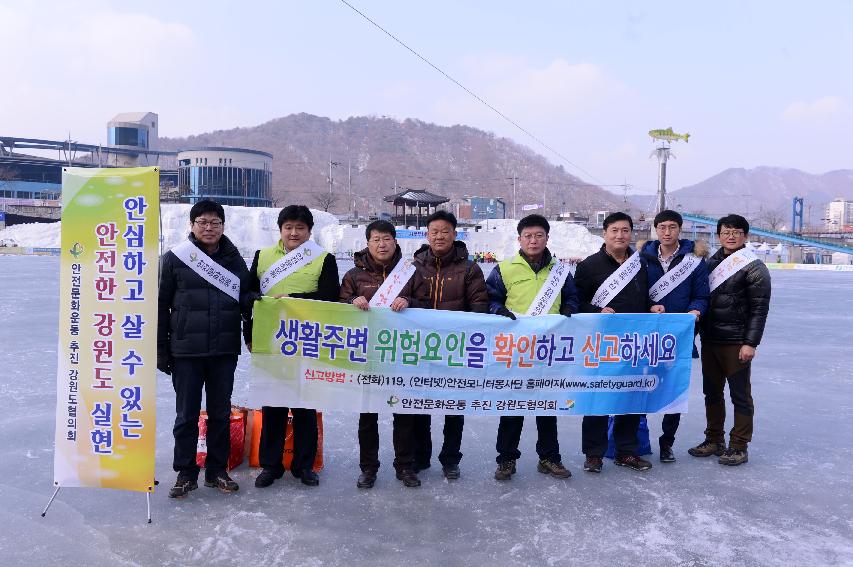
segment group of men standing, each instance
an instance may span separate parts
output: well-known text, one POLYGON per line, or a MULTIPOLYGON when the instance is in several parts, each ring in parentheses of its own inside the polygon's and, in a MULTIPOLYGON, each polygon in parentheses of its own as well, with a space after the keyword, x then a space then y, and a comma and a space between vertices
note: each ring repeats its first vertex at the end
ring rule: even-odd
MULTIPOLYGON (((496 314, 512 319, 527 313, 554 269, 559 276, 558 294, 544 312, 569 317, 576 313, 692 313, 702 337, 702 364, 707 423, 704 441, 688 451, 692 456, 718 456, 721 464, 736 465, 747 462, 747 444, 751 441, 753 405, 750 390, 750 366, 763 331, 770 300, 770 273, 745 247, 749 226, 744 218, 735 214, 720 219, 717 229, 722 248, 706 262, 707 247, 679 237, 683 219, 676 211, 663 211, 653 220, 658 239, 632 251, 633 220, 625 213, 614 213, 605 218, 602 249, 579 263, 574 278, 547 247, 550 225, 541 215, 528 215, 517 224, 519 252, 494 268, 487 280, 462 241, 456 241, 457 218, 442 210, 427 218, 427 242, 413 255, 411 275, 388 305, 397 312, 411 307, 496 314), (728 447, 724 437, 725 406, 723 392, 727 382, 736 412, 728 447)), ((200 470, 195 460, 202 386, 207 392, 208 428, 205 485, 231 493, 239 488, 226 472, 229 437, 230 400, 239 345, 241 318, 245 343, 251 352, 252 305, 261 295, 345 302, 365 311, 392 272, 404 265, 393 224, 377 220, 366 227, 367 248, 354 254, 355 265, 340 282, 335 258, 310 241, 313 218, 307 206, 286 206, 278 215, 279 243, 256 252, 250 269, 224 234, 225 212, 219 204, 203 200, 192 207, 188 243, 240 283, 239 299, 223 294, 179 255, 169 252, 163 256, 159 300, 158 369, 172 374, 176 397, 174 470, 179 474, 169 497, 182 498, 196 488, 200 470), (317 254, 299 254, 306 246, 317 254)), ((294 445, 291 472, 306 485, 317 486, 320 480, 312 468, 317 449, 317 417, 314 409, 264 407, 260 448, 261 471, 254 485, 264 489, 285 474, 282 461, 287 413, 291 411, 294 445)), ((394 468, 398 479, 407 487, 420 487, 419 472, 430 467, 432 454, 431 415, 393 414, 394 468)), ((561 460, 556 416, 536 416, 538 471, 561 479, 572 476, 561 460)), ((505 481, 515 475, 524 417, 501 416, 497 434, 495 479, 505 481)), ((360 414, 358 430, 360 461, 359 489, 375 486, 379 465, 378 414, 360 414)), ((637 433, 641 415, 633 414, 614 416, 615 464, 641 471, 653 466, 637 454, 637 433)), ((608 442, 608 416, 585 416, 581 428, 585 471, 600 472, 608 442)), ((442 447, 438 457, 445 479, 459 479, 464 416, 444 415, 442 447)), ((672 449, 680 415, 665 414, 659 443, 661 462, 676 461, 672 449)))

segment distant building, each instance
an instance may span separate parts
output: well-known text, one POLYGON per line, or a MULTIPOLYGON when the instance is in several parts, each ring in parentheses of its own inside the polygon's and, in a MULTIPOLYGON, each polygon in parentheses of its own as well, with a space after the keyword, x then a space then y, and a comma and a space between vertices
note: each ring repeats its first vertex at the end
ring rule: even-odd
POLYGON ((179 152, 160 149, 158 114, 151 112, 118 113, 107 124, 107 145, 81 143, 73 140, 50 140, 0 135, 0 210, 6 212, 6 224, 13 224, 17 218, 12 213, 49 219, 58 218, 63 167, 127 167, 160 166, 160 198, 165 202, 193 203, 202 198, 211 198, 228 205, 267 207, 272 205, 271 192, 272 154, 251 149, 206 147, 183 150, 179 152), (31 151, 48 151, 58 153, 59 159, 34 155, 31 151))
POLYGON ((825 229, 833 231, 843 231, 848 228, 853 226, 853 201, 848 201, 842 198, 837 198, 828 204, 825 211, 825 229))
POLYGON ((473 196, 465 196, 455 206, 455 214, 458 219, 469 219, 473 221, 478 221, 490 219, 502 219, 506 218, 506 206, 503 200, 498 198, 494 198, 473 196))
POLYGON ((205 147, 178 151, 178 184, 179 198, 181 202, 195 203, 199 200, 209 198, 225 205, 264 207, 272 207, 271 195, 272 155, 263 151, 235 148, 205 147))

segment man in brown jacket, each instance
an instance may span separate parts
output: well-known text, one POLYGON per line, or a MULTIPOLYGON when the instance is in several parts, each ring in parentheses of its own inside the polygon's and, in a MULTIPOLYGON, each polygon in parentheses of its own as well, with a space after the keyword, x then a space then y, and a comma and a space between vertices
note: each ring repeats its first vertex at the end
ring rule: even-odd
MULTIPOLYGON (((365 311, 370 309, 369 303, 379 288, 401 259, 402 254, 396 240, 396 230, 389 221, 379 220, 369 224, 366 229, 367 248, 354 254, 355 267, 349 270, 344 276, 341 284, 340 301, 351 304, 365 311)), ((414 469, 414 442, 413 437, 415 414, 393 414, 393 436, 396 476, 408 487, 418 487, 421 483, 414 469)), ((378 417, 377 413, 360 413, 358 433, 361 473, 357 481, 357 488, 373 488, 380 464, 378 456, 379 448, 378 417)), ((394 311, 400 311, 408 307, 412 296, 413 282, 409 280, 389 307, 394 311)))
MULTIPOLYGON (((415 298, 415 307, 484 313, 488 313, 489 303, 484 276, 480 267, 470 259, 466 245, 456 240, 457 221, 454 215, 445 211, 437 211, 426 219, 428 245, 422 246, 414 255, 414 262, 417 268, 415 298)), ((460 475, 459 465, 462 455, 460 451, 464 419, 463 415, 446 415, 444 425, 444 441, 439 457, 445 477, 450 480, 458 479, 460 475)), ((416 440, 415 470, 429 469, 432 451, 430 415, 418 415, 416 419, 415 436, 416 440)))

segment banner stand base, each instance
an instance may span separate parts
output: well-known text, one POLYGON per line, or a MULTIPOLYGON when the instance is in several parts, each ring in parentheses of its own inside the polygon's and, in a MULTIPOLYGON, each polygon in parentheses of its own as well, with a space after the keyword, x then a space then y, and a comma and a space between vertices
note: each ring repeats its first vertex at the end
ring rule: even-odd
POLYGON ((58 484, 54 492, 42 513, 41 512, 41 517, 45 517, 47 512, 58 493, 61 487, 58 484))
MULTIPOLYGON (((57 485, 55 490, 46 506, 41 514, 41 517, 45 517, 49 509, 56 497, 62 486, 57 485)), ((152 524, 151 507, 150 497, 151 493, 146 491, 147 522, 148 524, 152 524)), ((159 484, 159 482, 155 480, 155 486, 159 484)))

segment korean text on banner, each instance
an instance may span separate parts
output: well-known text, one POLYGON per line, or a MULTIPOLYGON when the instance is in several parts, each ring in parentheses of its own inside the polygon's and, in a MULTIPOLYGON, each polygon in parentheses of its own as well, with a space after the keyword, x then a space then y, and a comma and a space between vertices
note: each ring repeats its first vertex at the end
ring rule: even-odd
POLYGON ((462 413, 480 415, 595 415, 686 411, 690 376, 694 318, 688 314, 579 314, 568 318, 558 315, 520 318, 514 322, 494 315, 413 309, 397 313, 378 307, 365 312, 350 305, 298 299, 264 298, 255 304, 254 314, 251 392, 252 404, 383 413, 462 413))
POLYGON ((63 169, 59 329, 54 475, 57 486, 98 487, 150 492, 154 486, 155 404, 159 215, 159 171, 155 167, 121 169, 69 168, 63 169))

